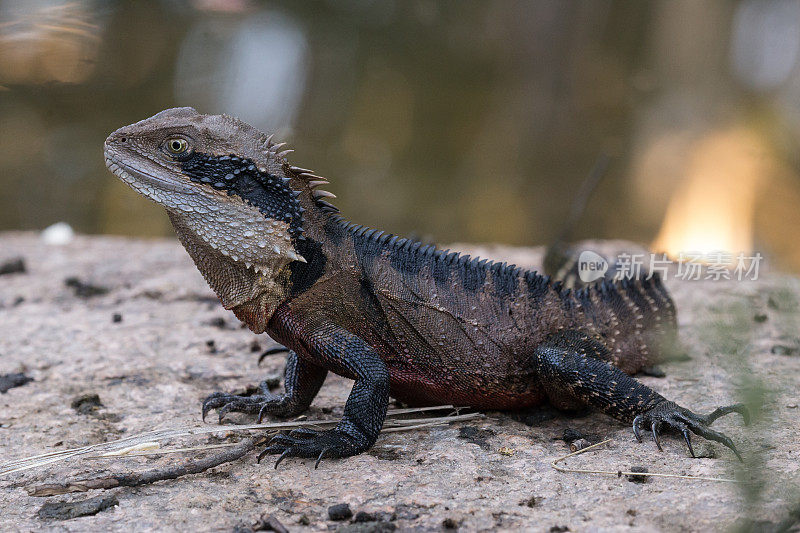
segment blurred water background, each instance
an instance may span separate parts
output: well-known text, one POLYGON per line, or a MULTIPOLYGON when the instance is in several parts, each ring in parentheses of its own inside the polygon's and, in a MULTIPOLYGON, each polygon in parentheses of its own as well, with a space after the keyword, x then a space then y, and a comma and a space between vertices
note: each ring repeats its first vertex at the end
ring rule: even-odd
POLYGON ((357 222, 441 242, 476 241, 532 245, 550 242, 558 232, 580 185, 602 153, 613 158, 574 238, 628 238, 674 253, 683 250, 762 251, 776 268, 800 272, 800 249, 795 238, 800 219, 800 1, 564 1, 318 0, 314 1, 194 0, 90 1, 0 0, 0 230, 39 229, 64 220, 80 232, 152 236, 172 234, 165 213, 112 178, 103 165, 102 142, 110 131, 169 107, 190 105, 205 113, 229 113, 292 143, 291 161, 329 178, 343 214, 357 222))

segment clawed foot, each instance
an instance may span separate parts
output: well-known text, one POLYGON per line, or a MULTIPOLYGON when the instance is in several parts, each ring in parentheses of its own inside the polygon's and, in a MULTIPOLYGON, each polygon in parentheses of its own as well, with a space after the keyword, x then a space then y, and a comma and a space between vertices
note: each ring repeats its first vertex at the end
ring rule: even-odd
POLYGON ((749 424, 749 412, 743 404, 738 404, 718 408, 710 414, 704 416, 696 414, 669 401, 665 401, 658 404, 650 410, 635 417, 633 421, 633 428, 634 434, 638 441, 642 443, 641 428, 649 426, 658 449, 663 450, 659 441, 659 434, 665 425, 682 433, 691 455, 696 457, 691 442, 691 433, 720 443, 732 450, 739 460, 742 461, 742 457, 729 437, 708 427, 719 417, 735 412, 741 414, 744 419, 745 425, 749 424))
POLYGON ((299 428, 287 433, 280 433, 271 439, 267 448, 260 453, 257 460, 259 464, 263 457, 269 454, 280 454, 275 464, 275 469, 287 457, 316 457, 315 470, 323 458, 347 457, 361 452, 364 448, 358 441, 356 437, 337 429, 321 431, 305 428, 299 428))
POLYGON ((204 421, 209 411, 217 409, 220 424, 227 412, 239 412, 247 414, 258 414, 258 423, 260 423, 266 413, 282 414, 283 400, 282 396, 271 394, 265 382, 259 385, 260 394, 246 395, 236 395, 220 392, 216 392, 210 395, 202 402, 202 417, 204 421))

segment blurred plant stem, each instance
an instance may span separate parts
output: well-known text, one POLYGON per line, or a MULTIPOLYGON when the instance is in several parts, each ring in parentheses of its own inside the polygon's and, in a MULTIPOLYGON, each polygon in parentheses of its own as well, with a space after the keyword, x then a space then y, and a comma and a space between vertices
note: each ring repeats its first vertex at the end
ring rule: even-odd
MULTIPOLYGON (((779 339, 792 337, 800 328, 797 293, 789 285, 776 287, 762 294, 748 295, 743 291, 736 294, 721 295, 710 310, 704 323, 698 325, 702 342, 711 352, 723 355, 739 401, 746 404, 751 413, 751 422, 746 431, 747 446, 742 451, 746 462, 736 473, 745 502, 745 520, 734 527, 736 531, 763 531, 764 523, 755 518, 764 514, 757 512, 776 494, 794 494, 796 501, 800 490, 778 472, 771 471, 768 466, 769 452, 781 445, 775 442, 775 433, 770 424, 775 419, 776 399, 786 380, 779 377, 770 389, 763 377, 755 369, 754 358, 759 356, 759 346, 755 339, 764 337, 762 321, 756 318, 762 311, 769 312, 770 327, 777 330, 779 339)), ((769 530, 789 530, 796 522, 799 506, 789 510, 785 518, 778 518, 769 530)), ((786 284, 797 284, 794 280, 787 279, 786 284)))

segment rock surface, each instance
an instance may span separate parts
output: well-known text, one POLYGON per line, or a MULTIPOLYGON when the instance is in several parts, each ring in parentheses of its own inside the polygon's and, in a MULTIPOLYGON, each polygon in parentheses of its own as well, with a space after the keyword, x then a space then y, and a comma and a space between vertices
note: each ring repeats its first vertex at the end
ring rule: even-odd
MULTIPOLYGON (((629 428, 600 413, 571 418, 544 408, 520 414, 489 412, 486 419, 383 435, 371 452, 341 460, 326 460, 314 471, 313 461, 290 459, 273 471, 271 461, 258 466, 254 454, 201 474, 146 486, 42 498, 28 496, 27 486, 179 464, 187 454, 67 461, 0 477, 0 530, 56 529, 69 531, 246 530, 270 514, 289 529, 364 531, 417 530, 593 530, 724 530, 752 520, 766 526, 780 522, 799 501, 798 464, 800 421, 800 280, 787 276, 763 274, 757 282, 667 280, 679 308, 680 333, 691 359, 665 364, 666 378, 640 378, 665 396, 701 413, 741 399, 763 404, 764 410, 749 429, 732 415, 716 423, 739 444, 747 462, 741 466, 726 448, 695 438, 699 458, 691 460, 681 439, 666 436, 661 454, 650 439, 638 445, 629 428), (648 472, 647 483, 632 483, 624 476, 557 472, 550 463, 570 450, 564 434, 594 442, 608 438, 613 441, 560 465, 616 472, 642 466, 648 472), (115 496, 119 504, 100 513, 54 522, 37 512, 46 502, 80 501, 115 496), (653 477, 658 472, 745 479, 745 484, 653 477), (328 509, 346 503, 359 521, 332 522, 328 509)), ((33 379, 0 394, 0 443, 5 461, 110 440, 155 429, 200 425, 200 401, 212 391, 241 389, 282 371, 282 356, 267 357, 259 369, 256 356, 275 343, 241 328, 231 313, 224 311, 176 241, 80 236, 64 247, 44 245, 35 234, 0 234, 0 262, 23 257, 26 269, 0 277, 0 375, 21 373, 33 379)), ((314 419, 339 417, 351 383, 331 374, 307 416, 314 419)), ((534 268, 540 264, 540 249, 472 248, 468 251, 534 268)), ((221 435, 173 443, 192 446, 222 441, 221 435)))

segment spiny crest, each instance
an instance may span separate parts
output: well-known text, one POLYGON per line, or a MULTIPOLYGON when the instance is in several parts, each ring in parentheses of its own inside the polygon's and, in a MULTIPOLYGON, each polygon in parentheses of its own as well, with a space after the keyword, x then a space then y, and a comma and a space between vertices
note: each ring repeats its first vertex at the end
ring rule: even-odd
POLYGON ((674 306, 658 273, 653 273, 651 277, 639 278, 624 278, 620 280, 613 280, 605 279, 574 291, 574 296, 572 304, 582 309, 585 314, 593 321, 599 320, 597 313, 602 312, 595 308, 595 302, 594 297, 605 305, 610 306, 618 312, 624 312, 631 304, 647 323, 660 322, 663 316, 668 322, 675 322, 674 306))
POLYGON ((289 149, 281 150, 287 143, 283 142, 279 143, 273 143, 272 140, 273 134, 266 138, 265 142, 266 148, 271 153, 277 158, 285 161, 286 156, 295 150, 289 149))
POLYGON ((286 156, 295 150, 289 149, 283 149, 287 143, 283 142, 278 143, 273 140, 274 134, 270 134, 269 136, 263 135, 259 141, 262 149, 267 155, 272 157, 284 164, 284 168, 293 174, 298 179, 306 184, 311 190, 311 196, 315 203, 323 212, 334 213, 339 213, 338 209, 325 199, 335 199, 337 197, 331 192, 318 188, 330 183, 327 179, 315 174, 312 170, 292 165, 286 161, 286 156))
POLYGON ((469 272, 491 273, 494 281, 515 282, 523 277, 530 292, 537 296, 543 294, 552 288, 561 298, 568 298, 571 290, 563 288, 561 282, 552 283, 549 276, 504 262, 497 262, 468 255, 463 255, 459 252, 439 249, 434 245, 423 243, 350 222, 338 214, 333 217, 333 221, 338 224, 348 233, 366 241, 370 245, 375 246, 375 251, 389 248, 393 254, 405 254, 413 257, 408 258, 418 261, 430 261, 434 266, 438 264, 449 269, 456 268, 469 272))
POLYGON ((299 179, 305 182, 307 186, 311 189, 311 196, 317 206, 324 212, 335 213, 339 212, 338 208, 328 202, 326 199, 333 199, 337 197, 334 194, 328 191, 318 188, 322 186, 329 184, 328 180, 315 174, 310 170, 286 164, 289 170, 299 179))

